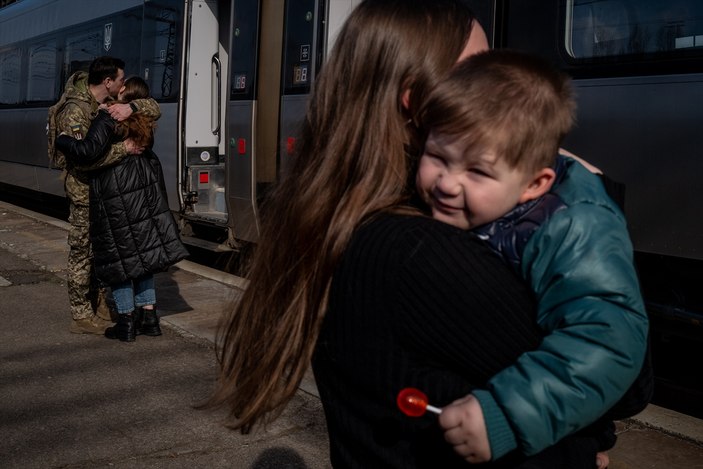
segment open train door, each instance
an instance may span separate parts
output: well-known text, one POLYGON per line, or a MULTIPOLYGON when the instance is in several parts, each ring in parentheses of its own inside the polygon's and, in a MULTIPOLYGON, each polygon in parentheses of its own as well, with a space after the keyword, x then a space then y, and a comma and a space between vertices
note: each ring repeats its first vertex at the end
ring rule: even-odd
MULTIPOLYGON (((185 44, 183 83, 179 116, 181 145, 180 172, 182 204, 184 210, 183 217, 195 232, 197 226, 212 226, 225 233, 228 216, 225 198, 225 175, 222 94, 223 90, 222 71, 227 61, 226 51, 220 44, 220 13, 217 0, 191 0, 187 14, 187 32, 185 44)), ((201 237, 189 237, 185 228, 184 241, 192 243, 201 237)), ((229 24, 229 18, 224 20, 229 24)))

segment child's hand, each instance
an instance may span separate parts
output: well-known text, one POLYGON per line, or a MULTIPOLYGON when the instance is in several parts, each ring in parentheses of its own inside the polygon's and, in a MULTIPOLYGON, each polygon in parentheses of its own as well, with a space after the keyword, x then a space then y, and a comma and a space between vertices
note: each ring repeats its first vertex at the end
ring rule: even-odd
POLYGON ((445 440, 453 446, 455 451, 467 461, 471 463, 479 463, 491 461, 491 451, 482 410, 478 400, 471 394, 444 407, 439 417, 439 423, 445 432, 445 440))

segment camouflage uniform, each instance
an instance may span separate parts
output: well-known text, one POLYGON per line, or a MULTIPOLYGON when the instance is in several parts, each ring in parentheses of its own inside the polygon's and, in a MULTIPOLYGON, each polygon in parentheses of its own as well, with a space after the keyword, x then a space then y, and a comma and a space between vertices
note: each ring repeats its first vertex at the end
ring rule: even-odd
MULTIPOLYGON (((128 153, 123 142, 113 144, 108 153, 90 166, 80 167, 67 163, 65 181, 65 191, 70 204, 69 222, 71 226, 68 237, 69 251, 67 279, 72 318, 76 321, 93 317, 99 304, 105 305, 105 290, 97 288, 92 271, 92 255, 89 234, 89 182, 88 171, 117 163, 128 153)), ((64 93, 69 99, 56 116, 58 132, 80 139, 86 134, 92 120, 97 113, 99 104, 89 90, 87 72, 77 72, 69 78, 64 93)), ((138 111, 157 119, 161 116, 158 105, 152 98, 133 101, 138 111)), ((101 317, 106 320, 103 313, 101 317)))

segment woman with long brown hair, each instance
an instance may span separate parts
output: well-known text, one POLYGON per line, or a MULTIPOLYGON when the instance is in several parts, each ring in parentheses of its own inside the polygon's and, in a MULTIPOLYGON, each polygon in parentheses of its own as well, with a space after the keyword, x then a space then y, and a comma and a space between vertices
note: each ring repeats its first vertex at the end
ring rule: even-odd
MULTIPOLYGON (((484 32, 461 0, 411 2, 404 0, 365 0, 354 10, 342 29, 314 87, 292 172, 280 182, 262 208, 262 233, 248 271, 249 286, 218 333, 220 371, 216 389, 204 407, 227 407, 230 427, 248 431, 257 423, 275 418, 296 391, 311 362, 326 415, 333 467, 460 467, 466 464, 445 441, 435 418, 410 419, 397 410, 395 398, 404 386, 425 389, 433 405, 444 406, 484 385, 497 372, 513 364, 522 353, 537 348, 541 340, 531 291, 477 237, 423 216, 412 206, 414 165, 420 147, 415 130, 418 109, 428 93, 461 58, 488 47, 484 32)), ((593 467, 598 446, 591 436, 572 436, 528 459, 512 450, 524 447, 498 406, 483 411, 494 467, 593 467)), ((541 435, 553 429, 539 429, 541 435)))
POLYGON ((469 10, 456 1, 422 2, 383 1, 362 3, 349 18, 317 80, 302 132, 293 170, 278 185, 262 209, 261 237, 247 276, 250 283, 229 321, 220 331, 222 376, 212 401, 231 404, 236 427, 246 428, 290 399, 308 368, 325 310, 332 274, 354 231, 367 215, 400 206, 408 201, 412 190, 408 183, 412 173, 406 151, 412 135, 408 130, 412 117, 402 106, 402 90, 412 88, 411 98, 418 103, 438 79, 457 61, 468 39, 473 19, 469 10), (346 86, 340 86, 339 77, 345 77, 346 86))

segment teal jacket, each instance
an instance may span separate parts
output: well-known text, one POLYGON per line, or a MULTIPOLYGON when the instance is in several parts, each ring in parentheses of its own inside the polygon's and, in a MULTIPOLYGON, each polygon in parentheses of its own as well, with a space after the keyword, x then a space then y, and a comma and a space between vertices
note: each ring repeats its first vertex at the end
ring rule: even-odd
MULTIPOLYGON (((565 168, 548 196, 554 204, 544 220, 527 222, 533 227, 523 231, 502 220, 497 225, 502 233, 512 227, 512 242, 503 240, 500 244, 512 248, 521 244, 519 270, 535 292, 538 305, 537 321, 545 335, 539 349, 523 354, 516 363, 494 376, 485 389, 474 393, 481 404, 489 436, 493 460, 518 447, 523 454, 532 455, 597 420, 623 396, 640 372, 645 357, 648 331, 648 320, 633 263, 633 250, 623 214, 607 194, 599 178, 570 158, 561 158, 565 168)), ((491 238, 490 229, 483 228, 480 237, 491 238)))

